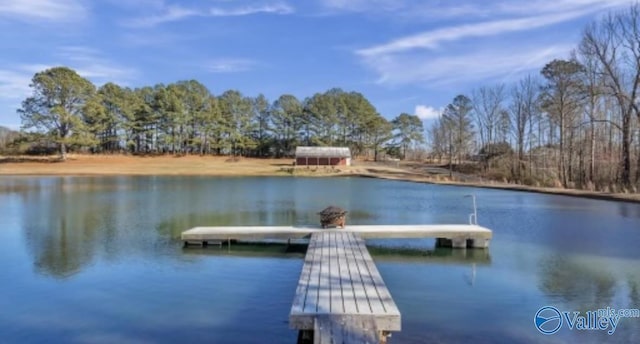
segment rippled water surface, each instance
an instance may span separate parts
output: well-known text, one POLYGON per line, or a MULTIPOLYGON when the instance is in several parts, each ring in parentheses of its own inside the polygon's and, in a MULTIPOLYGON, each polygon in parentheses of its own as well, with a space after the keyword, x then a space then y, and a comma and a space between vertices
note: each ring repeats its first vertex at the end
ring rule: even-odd
POLYGON ((605 307, 640 308, 640 205, 634 204, 508 191, 430 185, 369 179, 160 177, 1 177, 0 190, 0 343, 64 342, 79 343, 160 343, 189 342, 232 343, 295 343, 297 334, 288 328, 288 315, 302 264, 304 248, 287 249, 283 245, 231 247, 231 252, 216 247, 182 249, 179 232, 198 225, 304 225, 318 222, 316 212, 331 203, 349 209, 349 224, 396 224, 465 223, 472 206, 467 194, 477 195, 479 224, 495 230, 490 250, 435 250, 432 239, 380 240, 368 242, 375 261, 402 314, 403 332, 394 333, 389 343, 602 343, 640 343, 640 319, 623 318, 612 336, 600 331, 572 331, 564 327, 554 335, 544 336, 535 329, 532 318, 539 308, 548 304, 565 311, 586 311, 605 307))

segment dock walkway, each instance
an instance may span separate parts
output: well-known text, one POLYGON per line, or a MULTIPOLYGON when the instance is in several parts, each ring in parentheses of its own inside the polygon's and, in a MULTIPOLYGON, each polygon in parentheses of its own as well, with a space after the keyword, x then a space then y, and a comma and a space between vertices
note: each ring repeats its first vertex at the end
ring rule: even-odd
POLYGON ((289 318, 290 327, 302 331, 314 331, 314 343, 376 343, 383 342, 390 331, 401 331, 401 315, 365 246, 364 240, 353 233, 333 231, 314 233, 311 237, 305 260, 296 291, 289 318))

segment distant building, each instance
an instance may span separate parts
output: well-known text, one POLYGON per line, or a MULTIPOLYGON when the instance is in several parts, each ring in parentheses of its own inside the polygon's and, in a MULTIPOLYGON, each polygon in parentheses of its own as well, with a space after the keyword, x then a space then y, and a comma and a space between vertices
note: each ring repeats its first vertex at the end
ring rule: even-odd
POLYGON ((336 165, 351 166, 351 155, 349 147, 299 147, 296 148, 296 165, 301 166, 325 166, 330 165, 334 166, 336 165))

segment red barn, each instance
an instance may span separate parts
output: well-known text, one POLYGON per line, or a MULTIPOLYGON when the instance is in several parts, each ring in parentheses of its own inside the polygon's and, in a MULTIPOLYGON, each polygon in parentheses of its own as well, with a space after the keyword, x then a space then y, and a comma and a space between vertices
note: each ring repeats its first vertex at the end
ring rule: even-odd
POLYGON ((351 166, 351 155, 349 147, 296 147, 296 165, 301 166, 325 166, 330 165, 334 166, 336 165, 351 166))

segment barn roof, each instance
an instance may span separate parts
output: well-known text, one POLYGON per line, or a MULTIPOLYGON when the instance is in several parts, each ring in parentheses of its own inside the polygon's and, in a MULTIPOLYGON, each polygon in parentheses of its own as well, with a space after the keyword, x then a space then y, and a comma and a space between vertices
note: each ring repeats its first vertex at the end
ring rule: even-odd
POLYGON ((350 158, 351 156, 350 149, 347 147, 310 147, 300 146, 296 148, 296 157, 329 157, 350 158))

